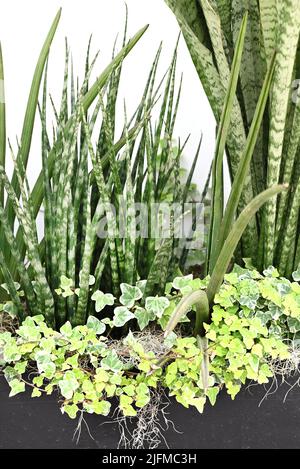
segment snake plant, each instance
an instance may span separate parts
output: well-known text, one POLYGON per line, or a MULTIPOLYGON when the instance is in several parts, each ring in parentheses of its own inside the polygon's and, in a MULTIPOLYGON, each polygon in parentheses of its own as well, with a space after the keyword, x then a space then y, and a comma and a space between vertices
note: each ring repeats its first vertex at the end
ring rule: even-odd
POLYGON ((275 61, 268 106, 266 106, 253 154, 250 169, 247 173, 237 209, 238 215, 254 197, 274 184, 288 183, 291 190, 271 199, 249 224, 244 234, 237 253, 240 258, 252 258, 253 263, 259 268, 275 265, 282 275, 290 277, 300 262, 299 214, 300 202, 300 188, 299 169, 300 117, 297 93, 297 83, 293 81, 299 77, 299 48, 300 12, 298 0, 165 0, 177 18, 197 71, 219 126, 221 125, 222 111, 228 86, 233 86, 230 82, 230 71, 233 65, 234 50, 238 42, 240 28, 244 15, 248 12, 248 23, 237 88, 233 98, 230 126, 226 142, 227 157, 232 181, 240 186, 238 169, 255 116, 256 105, 263 85, 265 74, 275 61))
POLYGON ((193 292, 182 299, 170 320, 166 330, 166 336, 170 333, 181 319, 191 308, 195 306, 196 314, 195 336, 204 333, 203 323, 209 321, 210 311, 213 305, 214 299, 220 288, 240 240, 247 227, 253 218, 265 203, 270 201, 276 196, 285 192, 288 188, 288 184, 275 184, 253 198, 235 220, 235 213, 241 199, 243 188, 246 183, 250 164, 257 141, 274 74, 276 58, 273 53, 269 65, 255 110, 253 119, 236 172, 228 201, 224 210, 222 202, 224 198, 222 179, 222 167, 226 143, 230 135, 230 125, 234 111, 234 106, 246 37, 248 15, 246 14, 243 19, 232 61, 232 68, 229 79, 229 85, 225 98, 218 133, 215 157, 213 163, 212 184, 213 188, 212 205, 212 217, 210 229, 210 242, 207 257, 208 271, 210 275, 206 291, 202 290, 193 292))
MULTIPOLYGON (((180 180, 180 160, 185 144, 173 145, 173 136, 182 85, 177 86, 176 77, 177 46, 170 66, 163 80, 157 81, 157 72, 161 51, 160 46, 150 71, 143 95, 133 116, 129 120, 125 106, 122 135, 116 136, 117 107, 123 60, 146 30, 142 29, 128 43, 126 23, 122 49, 117 55, 114 50, 112 62, 102 73, 94 84, 90 87, 90 75, 96 64, 97 54, 91 61, 89 44, 86 61, 84 82, 81 87, 76 86, 69 48, 67 43, 62 96, 59 108, 48 95, 47 75, 49 47, 59 20, 59 11, 42 52, 34 78, 21 140, 16 152, 9 141, 7 148, 14 162, 14 174, 11 180, 5 171, 5 106, 0 102, 1 146, 0 183, 4 197, 0 210, 1 243, 0 260, 3 293, 8 291, 11 302, 7 304, 21 319, 28 315, 43 314, 50 326, 58 328, 68 320, 74 325, 84 324, 89 314, 94 312, 91 297, 100 289, 119 295, 121 283, 133 284, 141 279, 146 280, 145 288, 149 295, 164 289, 166 282, 179 268, 180 258, 175 256, 177 245, 174 216, 170 222, 170 234, 157 244, 153 237, 144 237, 131 231, 135 224, 134 204, 145 204, 150 218, 153 204, 159 204, 169 197, 169 201, 183 205, 188 200, 195 164, 199 154, 199 148, 184 188, 180 180), (35 113, 40 115, 42 129, 41 156, 43 168, 32 191, 29 186, 26 171, 35 113), (39 240, 36 217, 42 205, 44 213, 44 237, 39 240), (50 134, 47 120, 49 103, 56 119, 50 134), (159 121, 155 124, 151 117, 152 108, 160 103, 159 121), (103 221, 108 225, 108 235, 100 237, 99 230, 103 221), (62 283, 73 295, 59 294, 62 283), (44 78, 40 104, 38 98, 43 74, 44 78), (125 221, 125 234, 120 227, 122 216, 125 221)), ((0 76, 3 84, 3 65, 0 59, 0 76)))

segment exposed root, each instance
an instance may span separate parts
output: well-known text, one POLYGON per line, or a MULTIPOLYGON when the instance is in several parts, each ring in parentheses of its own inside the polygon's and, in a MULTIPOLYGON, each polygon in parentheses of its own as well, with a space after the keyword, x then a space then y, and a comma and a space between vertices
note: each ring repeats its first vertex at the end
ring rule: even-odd
POLYGON ((279 386, 283 385, 287 385, 289 389, 288 390, 284 398, 285 403, 289 394, 295 387, 300 386, 300 343, 293 341, 289 341, 289 347, 290 357, 285 360, 273 359, 269 359, 267 362, 270 368, 273 373, 273 378, 271 384, 265 386, 266 392, 259 405, 260 405, 269 397, 277 392, 279 386), (299 375, 299 378, 295 380, 299 375))
POLYGON ((96 442, 90 431, 89 427, 84 417, 84 411, 81 411, 77 426, 74 432, 72 440, 74 441, 75 439, 76 443, 77 446, 79 443, 82 431, 82 425, 84 424, 91 439, 96 442))
POLYGON ((162 443, 168 449, 170 448, 164 434, 171 426, 175 432, 180 433, 175 427, 174 423, 169 419, 167 409, 170 403, 163 389, 151 390, 151 399, 148 405, 138 411, 137 417, 132 418, 124 417, 118 407, 115 411, 111 421, 104 424, 118 424, 120 435, 118 449, 157 449, 162 443))
MULTIPOLYGON (((164 343, 165 339, 163 331, 155 329, 154 327, 150 327, 142 331, 137 331, 132 333, 134 337, 143 347, 146 353, 153 352, 158 360, 165 356, 168 353, 169 349, 164 343)), ((133 356, 126 345, 123 340, 111 340, 107 342, 109 347, 116 351, 119 357, 125 364, 129 364, 133 367, 139 363, 139 360, 133 356)))

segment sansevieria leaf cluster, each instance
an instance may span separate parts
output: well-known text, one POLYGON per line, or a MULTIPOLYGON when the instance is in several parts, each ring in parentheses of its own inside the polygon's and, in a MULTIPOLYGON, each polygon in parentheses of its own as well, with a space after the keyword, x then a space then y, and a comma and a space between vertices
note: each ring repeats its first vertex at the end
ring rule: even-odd
POLYGON ((231 120, 226 145, 227 158, 232 180, 239 184, 238 168, 255 118, 255 111, 267 71, 274 67, 268 100, 260 126, 250 166, 245 181, 237 209, 238 215, 253 198, 274 184, 283 183, 289 184, 289 190, 268 202, 245 231, 237 253, 240 258, 250 257, 259 268, 275 265, 279 269, 281 274, 290 277, 300 262, 299 225, 300 192, 299 167, 300 120, 296 81, 299 77, 299 51, 300 9, 298 0, 166 0, 178 20, 195 66, 217 121, 220 126, 222 115, 222 107, 225 101, 227 88, 230 82, 229 73, 233 66, 234 51, 239 39, 239 34, 244 15, 248 13, 248 21, 237 87, 232 105, 231 120))
POLYGON ((195 164, 199 154, 198 149, 185 188, 180 179, 180 160, 185 144, 174 145, 173 137, 181 90, 176 81, 177 45, 170 66, 163 80, 157 81, 157 72, 161 51, 161 45, 156 55, 141 99, 133 116, 128 117, 125 104, 124 109, 117 106, 123 61, 148 28, 141 29, 131 40, 127 41, 127 16, 122 49, 118 54, 114 49, 112 61, 91 85, 91 73, 96 67, 97 55, 91 59, 91 41, 88 46, 83 84, 79 86, 74 73, 70 50, 66 42, 66 48, 62 95, 59 107, 53 102, 47 83, 49 50, 60 18, 60 11, 54 21, 41 52, 33 79, 21 138, 16 150, 6 138, 4 91, 4 71, 2 53, 0 48, 0 141, 0 186, 1 192, 0 215, 0 264, 2 295, 9 294, 14 312, 22 319, 28 315, 43 314, 50 326, 59 328, 68 320, 74 325, 84 324, 90 314, 95 313, 95 299, 100 289, 118 296, 122 284, 134 284, 141 279, 146 280, 145 289, 148 295, 163 291, 167 281, 179 268, 181 255, 174 256, 179 244, 175 238, 174 215, 172 219, 169 236, 157 242, 152 233, 146 236, 137 233, 135 204, 145 204, 149 215, 149 226, 152 216, 156 216, 154 205, 165 201, 184 204, 189 198, 195 164), (41 144, 42 170, 33 188, 28 184, 26 172, 36 114, 40 117, 42 133, 41 144), (42 239, 38 236, 37 215, 42 207, 44 215, 44 227, 42 239), (8 155, 14 160, 14 172, 12 178, 8 177, 4 162, 8 155), (151 114, 160 101, 158 122, 154 123, 151 114), (118 136, 116 131, 118 118, 124 127, 118 136), (50 109, 54 117, 52 129, 48 122, 50 109), (100 232, 107 224, 107 233, 102 237, 100 232))

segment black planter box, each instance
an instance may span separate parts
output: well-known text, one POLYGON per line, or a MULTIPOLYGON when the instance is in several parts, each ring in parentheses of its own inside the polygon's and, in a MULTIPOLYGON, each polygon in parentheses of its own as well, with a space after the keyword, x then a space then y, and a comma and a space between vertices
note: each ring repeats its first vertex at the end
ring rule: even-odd
MULTIPOLYGON (((300 390, 297 386, 289 393, 285 403, 284 398, 289 388, 285 384, 259 406, 259 404, 265 393, 264 387, 256 386, 243 390, 233 403, 226 393, 222 393, 214 409, 208 406, 203 416, 193 409, 186 409, 173 402, 168 409, 170 419, 180 433, 176 433, 171 426, 164 435, 170 449, 300 449, 300 390)), ((3 377, 0 377, 0 449, 7 449, 114 449, 118 447, 119 435, 118 426, 114 423, 106 423, 109 419, 89 414, 86 418, 93 440, 83 424, 82 433, 78 444, 72 440, 77 423, 62 415, 55 396, 32 399, 29 393, 19 395, 13 398, 8 398, 9 388, 3 377)), ((163 442, 160 448, 167 448, 163 442)))

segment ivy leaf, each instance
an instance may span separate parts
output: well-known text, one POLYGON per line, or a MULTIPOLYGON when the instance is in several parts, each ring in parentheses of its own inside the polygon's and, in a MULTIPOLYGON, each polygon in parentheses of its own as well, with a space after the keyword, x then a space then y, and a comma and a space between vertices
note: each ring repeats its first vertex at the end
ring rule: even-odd
POLYGON ((144 394, 138 394, 137 396, 135 405, 140 408, 142 408, 146 406, 150 401, 150 395, 144 394))
POLYGON ((299 264, 297 271, 293 272, 292 276, 294 281, 296 282, 300 282, 300 266, 299 264))
POLYGON ((213 386, 215 387, 210 388, 206 390, 206 394, 212 406, 214 406, 216 403, 217 397, 219 393, 220 390, 219 387, 213 386))
POLYGON ((37 364, 38 370, 41 373, 45 373, 46 377, 48 378, 52 378, 56 370, 56 368, 55 363, 53 363, 51 354, 48 351, 44 350, 39 350, 35 355, 35 359, 37 364))
POLYGON ((280 276, 278 271, 275 267, 271 266, 269 268, 263 271, 263 273, 265 277, 278 278, 280 276))
POLYGON ((141 280, 136 282, 136 286, 139 288, 143 295, 144 295, 147 282, 147 280, 141 280))
POLYGON ((206 402, 206 398, 204 397, 201 397, 197 398, 193 398, 190 403, 191 405, 195 406, 200 414, 202 414, 204 411, 204 407, 206 402))
MULTIPOLYGON (((4 289, 9 295, 10 293, 9 289, 6 283, 2 283, 4 284, 1 284, 2 289, 4 289)), ((21 286, 18 282, 14 282, 15 289, 18 291, 20 290, 21 286)))
POLYGON ((172 332, 168 334, 168 335, 164 340, 164 344, 167 348, 171 349, 175 344, 178 336, 177 335, 173 330, 172 332))
POLYGON ((87 328, 93 330, 97 335, 101 335, 105 332, 106 328, 106 325, 101 321, 97 318, 93 316, 89 316, 87 322, 87 328))
POLYGON ((133 400, 132 398, 126 395, 122 394, 120 397, 120 404, 119 406, 123 413, 125 417, 135 417, 137 414, 136 410, 132 407, 133 400))
POLYGON ((16 378, 8 382, 11 389, 9 396, 10 397, 12 397, 16 395, 25 391, 25 383, 16 378))
POLYGON ((187 293, 190 291, 192 291, 192 287, 190 287, 190 284, 193 279, 193 275, 192 274, 185 276, 181 277, 177 277, 173 280, 172 285, 174 289, 181 291, 184 289, 186 294, 187 293))
POLYGON ((67 405, 62 408, 62 412, 65 412, 71 419, 75 419, 79 410, 78 406, 74 404, 70 405, 67 405))
POLYGON ((73 333, 73 331, 71 323, 68 321, 60 328, 60 332, 63 336, 67 337, 71 337, 73 333))
POLYGON ((114 350, 110 350, 105 358, 103 358, 101 362, 101 367, 102 365, 104 369, 114 371, 112 372, 117 372, 123 369, 123 364, 121 360, 119 359, 117 354, 114 350))
POLYGON ((5 312, 12 317, 14 317, 18 316, 18 310, 14 303, 11 301, 7 301, 9 302, 6 302, 3 308, 4 313, 5 312))
POLYGON ((39 389, 35 388, 34 388, 31 395, 32 398, 36 398, 41 397, 42 393, 39 389))
POLYGON ((62 296, 65 298, 69 297, 74 295, 74 291, 72 289, 73 285, 73 281, 65 276, 61 276, 60 279, 60 284, 62 291, 62 296))
POLYGON ((147 311, 151 312, 151 313, 155 314, 156 317, 160 318, 162 317, 165 310, 169 307, 170 303, 170 302, 167 298, 163 297, 148 297, 146 300, 146 304, 145 306, 147 311))
POLYGON ((248 357, 248 361, 251 368, 255 373, 258 373, 259 369, 260 360, 258 356, 256 355, 249 355, 248 357))
POLYGON ((103 400, 102 401, 94 402, 93 401, 92 408, 95 414, 99 415, 108 416, 110 412, 111 406, 110 402, 103 400))
POLYGON ((300 320, 296 318, 287 317, 287 322, 290 332, 294 334, 298 333, 300 330, 300 320))
POLYGON ((127 284, 123 282, 120 286, 122 294, 120 298, 120 302, 125 306, 129 308, 131 308, 134 306, 135 302, 142 298, 143 294, 139 287, 135 286, 136 287, 127 284))
POLYGON ((96 302, 95 308, 96 312, 100 312, 101 311, 107 306, 112 306, 114 303, 114 296, 111 294, 106 294, 101 291, 97 290, 92 296, 91 299, 96 302))
POLYGON ((89 286, 93 286, 94 285, 96 280, 94 276, 92 275, 90 275, 89 278, 89 286))
POLYGON ((58 385, 60 389, 62 396, 66 398, 67 399, 71 399, 73 396, 74 392, 78 389, 80 385, 72 371, 69 371, 65 373, 63 380, 59 381, 58 385))
POLYGON ((123 306, 115 308, 114 313, 113 323, 115 327, 123 327, 126 323, 135 318, 135 316, 126 306, 123 306))
POLYGON ((153 312, 145 310, 144 308, 138 307, 137 307, 135 311, 135 316, 137 320, 141 331, 145 329, 152 320, 153 322, 155 318, 155 314, 153 312))

